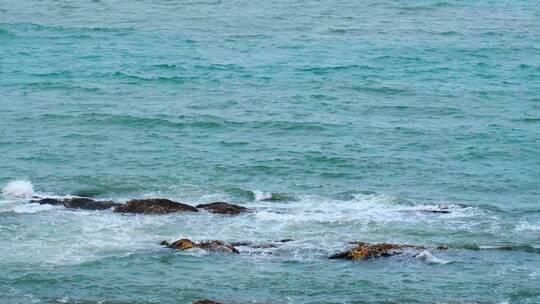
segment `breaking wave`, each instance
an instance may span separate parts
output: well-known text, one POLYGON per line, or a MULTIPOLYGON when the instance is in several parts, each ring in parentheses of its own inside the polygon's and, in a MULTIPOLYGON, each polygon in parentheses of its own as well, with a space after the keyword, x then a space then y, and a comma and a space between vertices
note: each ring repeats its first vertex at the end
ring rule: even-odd
POLYGON ((34 193, 34 189, 32 184, 30 181, 22 180, 16 180, 7 183, 2 190, 2 194, 5 196, 16 197, 31 197, 34 193))

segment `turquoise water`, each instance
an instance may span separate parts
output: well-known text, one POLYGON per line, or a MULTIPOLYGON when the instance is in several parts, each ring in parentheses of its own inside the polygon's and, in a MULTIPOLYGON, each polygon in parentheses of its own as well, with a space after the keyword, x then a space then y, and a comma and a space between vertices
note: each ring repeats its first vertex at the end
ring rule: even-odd
POLYGON ((538 1, 153 1, 0 1, 0 190, 0 303, 185 303, 204 298, 236 303, 540 303, 540 10, 538 1), (193 204, 218 200, 235 202, 255 209, 254 213, 232 217, 204 213, 125 216, 108 211, 79 211, 27 202, 31 195, 78 195, 123 201, 131 198, 161 196, 193 204), (158 242, 186 237, 196 240, 261 241, 289 238, 296 240, 274 249, 242 250, 241 256, 193 251, 176 253, 161 247, 158 242), (365 262, 329 260, 325 257, 346 248, 349 240, 410 243, 430 247, 419 256, 405 255, 365 262), (418 212, 448 204, 450 214, 418 212), (432 249, 441 244, 449 244, 448 252, 432 249), (507 245, 515 250, 498 250, 507 245))

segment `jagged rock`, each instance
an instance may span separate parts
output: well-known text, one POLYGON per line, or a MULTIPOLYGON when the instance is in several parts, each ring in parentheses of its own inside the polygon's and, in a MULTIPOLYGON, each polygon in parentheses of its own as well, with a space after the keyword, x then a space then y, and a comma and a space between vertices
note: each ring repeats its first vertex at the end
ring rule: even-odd
POLYGON ((185 250, 193 248, 198 248, 211 251, 216 251, 229 252, 238 254, 240 252, 231 244, 227 244, 223 242, 218 240, 214 240, 206 241, 198 243, 192 241, 188 239, 181 239, 171 243, 164 241, 160 244, 170 248, 180 250, 185 250))
POLYGON ((115 212, 126 213, 133 213, 156 214, 163 214, 168 213, 189 211, 192 212, 198 212, 198 209, 190 205, 185 204, 172 201, 172 200, 160 198, 152 198, 148 199, 134 199, 116 207, 115 212))
POLYGON ((239 254, 239 251, 233 246, 229 244, 225 244, 224 242, 217 240, 210 240, 212 241, 207 241, 199 243, 198 247, 206 250, 217 251, 221 251, 230 252, 234 253, 239 254))
POLYGON ((197 244, 194 242, 188 239, 181 239, 169 244, 167 242, 161 243, 163 244, 170 248, 181 250, 185 250, 197 247, 197 244))
POLYGON ((236 247, 237 246, 247 246, 245 247, 253 245, 253 242, 243 241, 239 241, 241 242, 235 242, 231 243, 231 245, 236 247))
POLYGON ((222 214, 236 215, 241 213, 251 211, 248 208, 238 205, 225 202, 215 202, 211 203, 205 204, 200 204, 195 207, 206 210, 213 213, 222 214))
POLYGON ((447 250, 449 249, 448 245, 441 245, 436 248, 439 250, 447 250))
POLYGON ((344 259, 357 260, 370 259, 382 257, 386 257, 400 254, 406 249, 410 249, 421 250, 426 248, 419 246, 410 245, 402 244, 390 244, 386 243, 376 244, 371 244, 363 242, 350 242, 357 245, 356 247, 347 251, 343 252, 330 256, 330 259, 344 259))
POLYGON ((193 302, 192 304, 221 304, 220 302, 216 302, 211 300, 205 299, 203 300, 201 300, 193 302))
POLYGON ((42 204, 58 205, 62 205, 67 208, 81 209, 88 210, 102 210, 111 208, 120 205, 111 201, 97 201, 89 198, 79 197, 75 197, 73 198, 58 199, 54 198, 47 198, 36 200, 30 201, 32 202, 42 204))

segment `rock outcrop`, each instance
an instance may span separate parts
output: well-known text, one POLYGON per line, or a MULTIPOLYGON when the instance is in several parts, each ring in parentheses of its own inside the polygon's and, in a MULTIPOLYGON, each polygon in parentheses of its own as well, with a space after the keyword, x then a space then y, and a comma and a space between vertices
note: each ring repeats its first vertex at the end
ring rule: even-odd
POLYGON ((80 197, 75 197, 71 198, 58 199, 54 198, 46 198, 38 200, 34 200, 30 202, 42 204, 57 205, 62 205, 67 208, 77 209, 92 210, 102 210, 109 209, 113 207, 120 205, 112 201, 100 201, 94 200, 90 198, 80 197))
POLYGON ((247 208, 239 205, 238 205, 225 202, 215 202, 211 203, 205 204, 200 204, 196 206, 197 208, 206 210, 212 213, 223 214, 236 215, 244 212, 248 212, 251 210, 247 208))
POLYGON ((409 249, 420 250, 425 249, 424 247, 404 244, 391 244, 387 243, 375 244, 371 244, 363 242, 353 242, 357 246, 347 251, 330 256, 330 259, 339 259, 360 260, 371 259, 383 257, 387 257, 397 255, 403 253, 404 250, 409 249))
POLYGON ((231 244, 227 244, 222 241, 216 240, 205 241, 197 243, 189 239, 181 239, 171 243, 164 241, 160 244, 166 246, 169 248, 180 250, 186 250, 194 248, 198 248, 210 251, 228 252, 231 253, 239 254, 239 251, 231 244))
POLYGON ((203 299, 205 300, 201 300, 193 302, 192 304, 221 304, 220 302, 212 301, 213 300, 203 299))
POLYGON ((127 202, 115 208, 115 212, 124 213, 132 213, 155 214, 162 214, 178 212, 183 212, 187 211, 192 212, 198 212, 198 209, 190 205, 185 204, 173 201, 168 199, 158 198, 152 198, 148 199, 134 199, 127 202))

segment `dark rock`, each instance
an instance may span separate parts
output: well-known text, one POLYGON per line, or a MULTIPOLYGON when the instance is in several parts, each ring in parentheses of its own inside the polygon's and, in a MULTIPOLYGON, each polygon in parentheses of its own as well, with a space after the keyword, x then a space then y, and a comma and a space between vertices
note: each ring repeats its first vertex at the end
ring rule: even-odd
POLYGON ((441 245, 436 248, 439 250, 447 250, 449 249, 448 245, 441 245))
POLYGON ((120 205, 111 201, 96 201, 92 199, 86 198, 71 198, 64 200, 64 206, 68 208, 73 208, 89 210, 102 210, 111 208, 120 205))
POLYGON ((126 213, 133 213, 156 214, 164 214, 168 213, 189 211, 192 212, 198 212, 198 209, 192 206, 185 204, 172 201, 173 200, 158 198, 152 198, 148 199, 137 199, 131 200, 123 204, 116 207, 115 212, 126 213))
POLYGON ((330 256, 330 259, 346 259, 355 260, 372 259, 382 257, 387 257, 400 254, 406 249, 410 249, 421 250, 426 248, 419 246, 410 245, 402 244, 390 244, 386 243, 376 244, 371 244, 363 242, 354 242, 357 246, 353 249, 330 256))
POLYGON ((120 205, 111 201, 97 201, 89 198, 79 197, 75 197, 73 198, 58 199, 52 198, 43 198, 45 199, 30 201, 32 202, 42 204, 58 205, 62 205, 68 208, 90 210, 103 210, 111 208, 120 205))
POLYGON ((253 242, 234 242, 232 243, 231 244, 231 245, 236 247, 237 246, 243 246, 245 247, 253 245, 253 242))
POLYGON ((261 244, 255 244, 248 247, 250 247, 256 249, 263 249, 276 248, 277 246, 276 244, 268 243, 265 243, 261 244))
POLYGON ((63 205, 63 200, 59 199, 51 198, 46 198, 42 199, 32 200, 29 202, 34 203, 42 204, 57 205, 63 205))
POLYGON ((283 239, 281 240, 277 241, 283 243, 294 241, 293 239, 283 239))
POLYGON ((181 239, 171 243, 164 241, 160 244, 170 248, 180 250, 186 250, 194 248, 198 248, 211 251, 231 252, 232 253, 239 254, 239 251, 231 244, 227 244, 223 242, 218 240, 214 240, 206 241, 198 243, 192 241, 188 239, 181 239))
POLYGON ((238 254, 240 253, 235 247, 229 244, 225 244, 224 242, 217 240, 211 240, 213 241, 208 241, 202 242, 198 244, 198 247, 202 249, 214 251, 219 251, 230 252, 238 254))
POLYGON ((192 304, 221 304, 220 302, 216 302, 211 300, 205 299, 203 300, 201 300, 193 302, 192 304))
POLYGON ((222 214, 236 215, 241 213, 251 211, 248 208, 238 205, 225 202, 215 202, 211 203, 205 204, 200 204, 195 207, 206 210, 213 213, 222 214))
POLYGON ((444 210, 432 209, 426 209, 422 210, 418 210, 422 212, 435 213, 442 213, 446 214, 447 213, 452 213, 448 210, 444 210))

